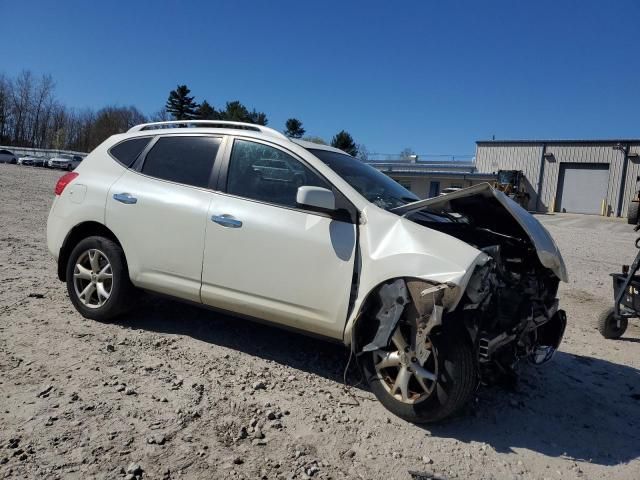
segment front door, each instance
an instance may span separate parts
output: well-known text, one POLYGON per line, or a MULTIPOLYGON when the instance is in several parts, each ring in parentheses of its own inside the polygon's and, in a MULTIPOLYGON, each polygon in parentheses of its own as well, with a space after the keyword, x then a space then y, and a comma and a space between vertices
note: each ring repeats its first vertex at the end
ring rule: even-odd
POLYGON ((356 237, 354 223, 332 219, 329 215, 305 210, 295 202, 298 186, 311 185, 332 188, 329 184, 300 160, 281 150, 265 143, 236 139, 233 144, 226 175, 224 192, 214 194, 209 211, 206 229, 201 296, 204 303, 232 311, 335 338, 341 338, 347 313, 353 275, 356 237))
POLYGON ((207 136, 178 135, 160 137, 146 155, 142 164, 125 172, 112 186, 107 199, 106 212, 106 224, 120 240, 125 251, 132 282, 138 286, 200 303, 200 291, 205 228, 212 195, 209 186, 212 169, 220 144, 220 138, 207 136))

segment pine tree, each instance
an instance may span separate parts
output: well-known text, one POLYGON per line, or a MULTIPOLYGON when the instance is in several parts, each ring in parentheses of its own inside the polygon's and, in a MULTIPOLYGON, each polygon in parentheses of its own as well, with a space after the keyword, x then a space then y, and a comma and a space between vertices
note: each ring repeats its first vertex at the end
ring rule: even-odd
POLYGON ((342 150, 348 154, 352 156, 356 156, 358 152, 357 147, 352 137, 348 132, 342 130, 332 138, 331 145, 334 147, 342 150))
POLYGON ((186 85, 178 85, 176 89, 170 92, 166 105, 166 111, 173 116, 175 120, 187 120, 196 118, 196 113, 199 106, 194 100, 194 96, 189 96, 190 91, 186 85))
POLYGON ((209 104, 205 99, 200 105, 197 110, 196 114, 196 118, 202 120, 217 120, 220 116, 213 106, 209 104))
POLYGON ((250 112, 241 102, 236 100, 236 101, 227 102, 225 110, 219 113, 222 120, 250 123, 267 126, 268 120, 266 114, 262 112, 258 112, 254 109, 250 112))
POLYGON ((254 108, 251 113, 250 113, 247 121, 254 124, 266 126, 268 122, 267 118, 265 113, 261 112, 257 112, 254 108))
POLYGON ((285 127, 286 125, 286 131, 283 133, 287 136, 291 138, 301 138, 305 134, 305 130, 302 126, 302 122, 295 118, 291 118, 286 121, 285 127))
POLYGON ((242 122, 247 122, 249 117, 249 111, 241 102, 236 100, 237 101, 227 102, 226 105, 226 109, 220 114, 224 120, 242 122))

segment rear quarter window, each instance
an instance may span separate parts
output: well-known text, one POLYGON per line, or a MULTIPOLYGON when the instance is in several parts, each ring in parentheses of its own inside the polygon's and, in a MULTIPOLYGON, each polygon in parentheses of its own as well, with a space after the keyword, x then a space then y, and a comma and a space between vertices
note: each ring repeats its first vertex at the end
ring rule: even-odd
POLYGON ((137 137, 121 142, 113 147, 109 151, 110 155, 116 159, 120 163, 129 168, 133 164, 140 154, 148 144, 153 137, 137 137))
POLYGON ((146 155, 141 170, 143 174, 161 179, 192 186, 204 188, 208 187, 214 163, 220 143, 220 138, 204 136, 169 136, 160 138, 149 151, 146 155))

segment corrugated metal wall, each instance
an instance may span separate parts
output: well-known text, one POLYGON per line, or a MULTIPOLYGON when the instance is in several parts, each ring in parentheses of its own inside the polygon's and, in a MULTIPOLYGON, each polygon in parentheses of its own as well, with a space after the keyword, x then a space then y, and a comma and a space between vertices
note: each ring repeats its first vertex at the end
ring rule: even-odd
POLYGON ((622 210, 622 216, 626 216, 630 200, 632 199, 637 191, 638 187, 637 177, 640 176, 640 145, 632 145, 629 154, 637 154, 639 157, 633 157, 629 159, 626 178, 624 200, 622 210))
MULTIPOLYGON (((523 171, 526 179, 525 186, 530 196, 529 209, 535 209, 537 200, 537 187, 540 171, 540 161, 542 153, 542 145, 533 143, 531 144, 521 144, 515 145, 503 144, 499 144, 487 146, 483 145, 479 145, 477 149, 476 162, 477 171, 483 173, 492 173, 501 170, 519 170, 523 171)), ((544 211, 544 206, 540 208, 544 211)))
MULTIPOLYGON (((555 143, 550 142, 546 144, 543 169, 543 179, 538 210, 547 211, 555 206, 558 187, 558 177, 561 163, 583 163, 587 164, 600 163, 609 165, 609 176, 606 200, 606 210, 608 215, 616 215, 624 160, 624 152, 612 148, 616 143, 589 144, 581 143, 555 143)), ((496 143, 495 145, 477 144, 477 168, 479 172, 493 172, 499 169, 523 171, 528 181, 527 187, 531 195, 530 209, 536 208, 535 202, 540 172, 543 144, 539 143, 496 143)), ((628 205, 636 190, 636 180, 640 173, 640 161, 632 157, 628 162, 621 215, 625 217, 628 205)), ((640 145, 631 145, 630 153, 640 153, 640 145)))

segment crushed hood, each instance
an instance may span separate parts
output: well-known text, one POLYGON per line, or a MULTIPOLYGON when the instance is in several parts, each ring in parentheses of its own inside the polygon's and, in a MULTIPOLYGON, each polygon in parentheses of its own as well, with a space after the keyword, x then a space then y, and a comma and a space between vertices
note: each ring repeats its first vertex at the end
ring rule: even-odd
POLYGON ((487 183, 482 183, 459 191, 433 198, 414 202, 392 209, 393 213, 403 216, 425 209, 432 209, 461 214, 469 218, 479 225, 509 235, 526 235, 536 249, 538 258, 543 266, 550 269, 561 280, 567 283, 568 277, 565 264, 558 248, 550 234, 536 218, 502 192, 495 189, 487 183))

